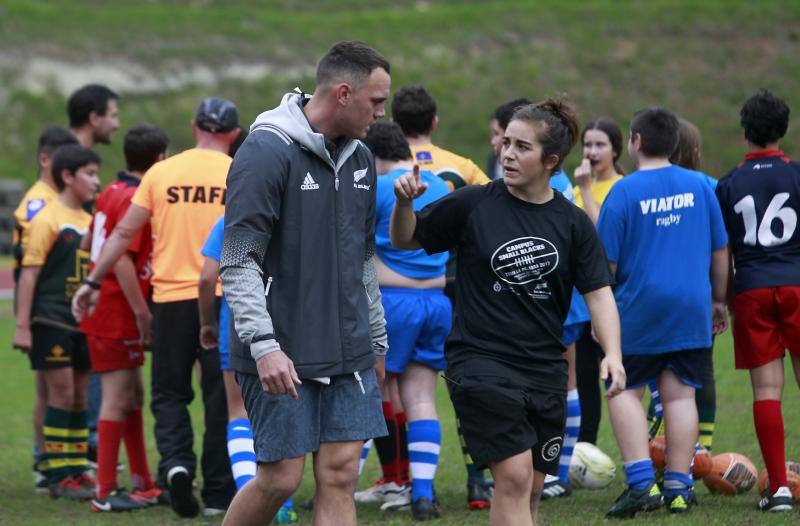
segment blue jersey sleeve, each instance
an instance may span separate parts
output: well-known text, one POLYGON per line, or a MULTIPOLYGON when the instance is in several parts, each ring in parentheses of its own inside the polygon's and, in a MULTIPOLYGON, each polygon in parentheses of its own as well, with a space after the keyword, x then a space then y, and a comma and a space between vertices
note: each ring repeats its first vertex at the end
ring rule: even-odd
POLYGON ((394 178, 383 175, 377 177, 376 208, 376 225, 381 223, 385 218, 387 221, 391 214, 394 202, 394 195, 393 191, 394 185, 394 178))
POLYGON ((209 257, 217 261, 220 261, 221 255, 224 230, 224 215, 215 223, 206 241, 201 250, 201 254, 206 257, 209 257))
POLYGON ((597 231, 606 253, 608 261, 616 263, 619 259, 625 234, 625 223, 624 196, 622 191, 615 185, 603 203, 598 220, 597 227, 597 231))
POLYGON ((711 238, 712 250, 715 251, 722 249, 728 244, 728 237, 720 205, 715 193, 710 186, 704 188, 705 198, 709 208, 711 232, 711 238))

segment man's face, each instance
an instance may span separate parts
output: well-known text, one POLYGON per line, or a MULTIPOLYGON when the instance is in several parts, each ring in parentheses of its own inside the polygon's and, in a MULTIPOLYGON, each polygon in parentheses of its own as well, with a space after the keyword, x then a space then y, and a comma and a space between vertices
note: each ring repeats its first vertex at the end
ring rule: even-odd
POLYGON ((110 144, 112 134, 119 128, 118 105, 116 99, 108 99, 105 115, 98 115, 93 112, 90 118, 93 129, 94 140, 98 143, 110 144))
POLYGON ((384 105, 389 96, 391 83, 390 75, 383 68, 376 68, 372 72, 365 83, 359 88, 353 90, 342 113, 343 121, 343 134, 352 138, 362 139, 366 137, 369 126, 377 120, 385 116, 385 110, 384 105))

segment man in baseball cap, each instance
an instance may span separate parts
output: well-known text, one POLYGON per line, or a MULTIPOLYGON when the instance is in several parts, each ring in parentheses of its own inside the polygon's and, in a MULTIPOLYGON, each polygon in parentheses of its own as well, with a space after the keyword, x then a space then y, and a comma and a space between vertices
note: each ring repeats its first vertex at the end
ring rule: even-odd
POLYGON ((199 129, 212 133, 224 133, 229 132, 239 127, 238 122, 238 115, 236 107, 234 103, 228 100, 214 97, 210 97, 203 100, 198 107, 195 117, 195 123, 199 129))

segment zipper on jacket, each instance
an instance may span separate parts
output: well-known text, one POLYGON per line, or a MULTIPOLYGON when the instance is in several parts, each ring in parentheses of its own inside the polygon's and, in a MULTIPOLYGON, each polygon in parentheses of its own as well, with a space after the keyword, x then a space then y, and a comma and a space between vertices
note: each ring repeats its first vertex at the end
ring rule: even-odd
POLYGON ((361 377, 358 371, 355 371, 353 374, 360 387, 362 394, 366 394, 365 391, 362 381, 361 377))
MULTIPOLYGON (((337 278, 338 292, 339 314, 338 318, 340 333, 340 343, 341 363, 342 373, 345 373, 345 350, 344 335, 343 318, 344 312, 342 300, 341 256, 339 225, 338 196, 334 194, 334 222, 336 241, 337 278)), ((335 190, 338 191, 339 179, 338 171, 334 166, 335 184, 335 190)))
POLYGON ((335 175, 335 191, 339 192, 338 191, 339 187, 339 179, 338 172, 335 170, 334 169, 335 175))
POLYGON ((272 277, 268 277, 267 284, 265 290, 265 296, 266 298, 269 294, 269 293, 273 279, 272 277))

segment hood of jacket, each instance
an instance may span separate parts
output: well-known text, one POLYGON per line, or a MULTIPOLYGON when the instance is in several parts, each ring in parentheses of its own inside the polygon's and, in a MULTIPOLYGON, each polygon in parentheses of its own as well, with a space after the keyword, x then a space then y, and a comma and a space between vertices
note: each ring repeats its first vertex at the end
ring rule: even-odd
POLYGON ((359 141, 351 139, 339 155, 338 163, 333 161, 325 145, 325 139, 324 135, 313 130, 304 113, 301 104, 303 98, 311 99, 308 95, 297 93, 287 93, 283 97, 278 107, 264 112, 259 115, 250 127, 250 132, 269 127, 278 129, 325 161, 336 170, 353 153, 359 141))

